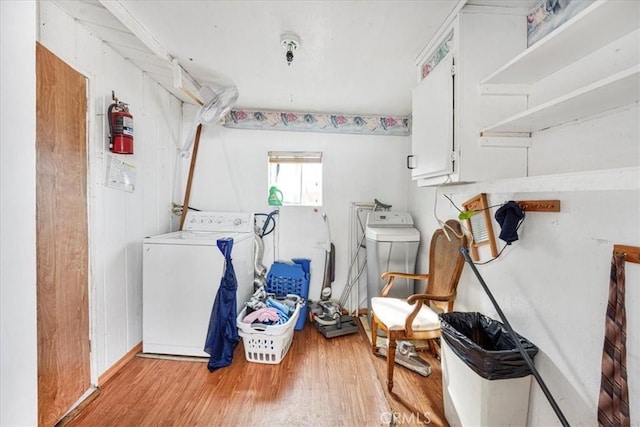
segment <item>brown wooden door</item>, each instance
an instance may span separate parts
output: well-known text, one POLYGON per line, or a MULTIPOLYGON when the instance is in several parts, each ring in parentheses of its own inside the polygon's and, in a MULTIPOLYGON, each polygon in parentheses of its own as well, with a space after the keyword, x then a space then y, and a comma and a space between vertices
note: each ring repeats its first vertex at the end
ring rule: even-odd
POLYGON ((36 136, 37 166, 36 203, 37 251, 37 315, 38 337, 38 397, 39 425, 44 426, 54 425, 91 386, 89 335, 88 289, 88 260, 86 127, 87 85, 85 78, 41 45, 36 45, 36 136))

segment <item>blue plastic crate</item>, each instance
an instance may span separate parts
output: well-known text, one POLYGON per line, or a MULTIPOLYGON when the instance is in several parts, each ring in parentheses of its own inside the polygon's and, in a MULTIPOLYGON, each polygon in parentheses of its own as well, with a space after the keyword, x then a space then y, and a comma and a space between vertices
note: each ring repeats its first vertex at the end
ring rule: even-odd
MULTIPOLYGON (((277 296, 283 296, 289 294, 299 295, 307 301, 308 297, 310 280, 310 260, 306 259, 292 259, 293 263, 277 261, 273 263, 267 275, 265 290, 269 293, 273 293, 277 296)), ((305 326, 307 310, 306 303, 302 308, 294 330, 301 330, 305 326)))

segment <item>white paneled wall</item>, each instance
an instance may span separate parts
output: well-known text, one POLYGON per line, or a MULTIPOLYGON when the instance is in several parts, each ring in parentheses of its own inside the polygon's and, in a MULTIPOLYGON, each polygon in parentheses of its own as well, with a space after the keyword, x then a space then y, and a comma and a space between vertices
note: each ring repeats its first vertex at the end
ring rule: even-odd
POLYGON ((1 1, 0 6, 0 87, 2 92, 0 102, 0 229, 0 426, 37 426, 37 333, 36 310, 36 156, 35 145, 36 105, 35 70, 36 7, 34 2, 18 1, 1 1))
MULTIPOLYGON (((191 198, 190 207, 207 210, 258 212, 269 213, 273 208, 267 204, 268 188, 267 163, 268 151, 323 151, 323 206, 318 208, 306 207, 282 207, 278 218, 278 238, 276 258, 287 260, 294 258, 312 258, 310 298, 318 300, 322 283, 325 253, 321 245, 327 232, 320 213, 325 212, 330 220, 332 239, 336 248, 336 272, 333 287, 334 297, 338 298, 344 288, 349 260, 348 231, 350 202, 373 202, 374 198, 393 205, 394 210, 406 210, 406 188, 410 174, 406 167, 406 157, 408 150, 408 137, 394 136, 381 136, 229 129, 220 127, 208 127, 203 130, 191 198)), ((273 259, 273 243, 269 235, 265 242, 265 266, 269 267, 273 259)), ((192 114, 186 108, 185 114, 192 114)), ((192 118, 188 115, 185 122, 192 118)))
MULTIPOLYGON (((478 268, 513 327, 540 348, 535 364, 571 425, 594 425, 596 416, 611 254, 614 244, 640 245, 640 190, 637 178, 621 181, 602 173, 604 178, 594 181, 586 175, 572 176, 572 185, 567 185, 567 177, 557 175, 534 186, 528 178, 510 180, 506 183, 480 183, 439 188, 437 200, 435 188, 418 188, 411 186, 409 192, 409 210, 416 216, 424 243, 438 226, 432 211, 435 202, 440 219, 456 218, 458 212, 442 194, 448 194, 458 206, 480 192, 487 192, 490 205, 513 200, 560 199, 561 213, 529 213, 519 232, 520 240, 509 246, 498 260, 478 268)), ((639 166, 637 105, 600 118, 535 133, 529 153, 529 170, 532 175, 639 166)), ((627 263, 628 372, 632 413, 639 411, 640 373, 640 317, 636 308, 640 302, 640 270, 639 265, 627 263)), ((457 311, 481 311, 495 319, 499 317, 469 267, 465 266, 458 291, 457 311)), ((538 385, 533 381, 528 425, 559 425, 554 413, 538 385)), ((428 264, 426 249, 422 244, 419 256, 420 271, 427 272, 428 264)), ((494 221, 496 237, 501 227, 494 221)), ((505 243, 499 239, 499 250, 505 243)))
POLYGON ((142 340, 142 239, 146 236, 171 231, 171 207, 173 183, 175 179, 176 147, 181 130, 182 104, 131 63, 117 54, 108 46, 75 21, 52 2, 42 1, 40 5, 39 42, 88 77, 90 106, 89 117, 89 184, 88 188, 90 224, 92 326, 95 374, 101 374, 142 340), (132 194, 105 186, 109 161, 112 155, 108 149, 108 130, 106 111, 111 101, 112 90, 121 101, 128 103, 134 119, 134 154, 130 156, 118 155, 119 159, 136 166, 136 187, 132 194))

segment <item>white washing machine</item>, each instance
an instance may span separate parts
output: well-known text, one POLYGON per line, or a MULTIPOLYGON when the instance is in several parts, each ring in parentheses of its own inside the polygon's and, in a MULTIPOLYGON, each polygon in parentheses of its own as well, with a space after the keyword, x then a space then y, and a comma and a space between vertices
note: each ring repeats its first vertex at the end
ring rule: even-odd
MULTIPOLYGON (((379 296, 386 282, 381 279, 382 273, 389 271, 411 273, 415 272, 416 259, 420 240, 420 233, 414 226, 413 220, 410 214, 405 212, 375 211, 369 213, 367 217, 365 234, 366 240, 367 268, 367 294, 368 313, 371 313, 371 298, 379 296)), ((389 294, 390 297, 405 298, 414 293, 414 281, 401 278, 397 278, 389 294)))
POLYGON ((231 257, 238 284, 237 295, 237 308, 238 314, 253 292, 254 223, 253 214, 243 213, 189 211, 185 220, 184 230, 143 239, 143 352, 148 353, 208 357, 204 347, 212 309, 224 270, 225 258, 217 246, 217 240, 224 237, 230 237, 234 239, 231 257))

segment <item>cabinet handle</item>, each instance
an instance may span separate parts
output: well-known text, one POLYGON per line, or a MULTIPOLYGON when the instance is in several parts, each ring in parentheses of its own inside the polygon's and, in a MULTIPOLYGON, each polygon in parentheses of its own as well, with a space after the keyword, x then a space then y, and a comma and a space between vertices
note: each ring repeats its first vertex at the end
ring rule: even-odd
POLYGON ((407 168, 411 170, 416 168, 414 159, 414 155, 408 155, 406 160, 407 168))

